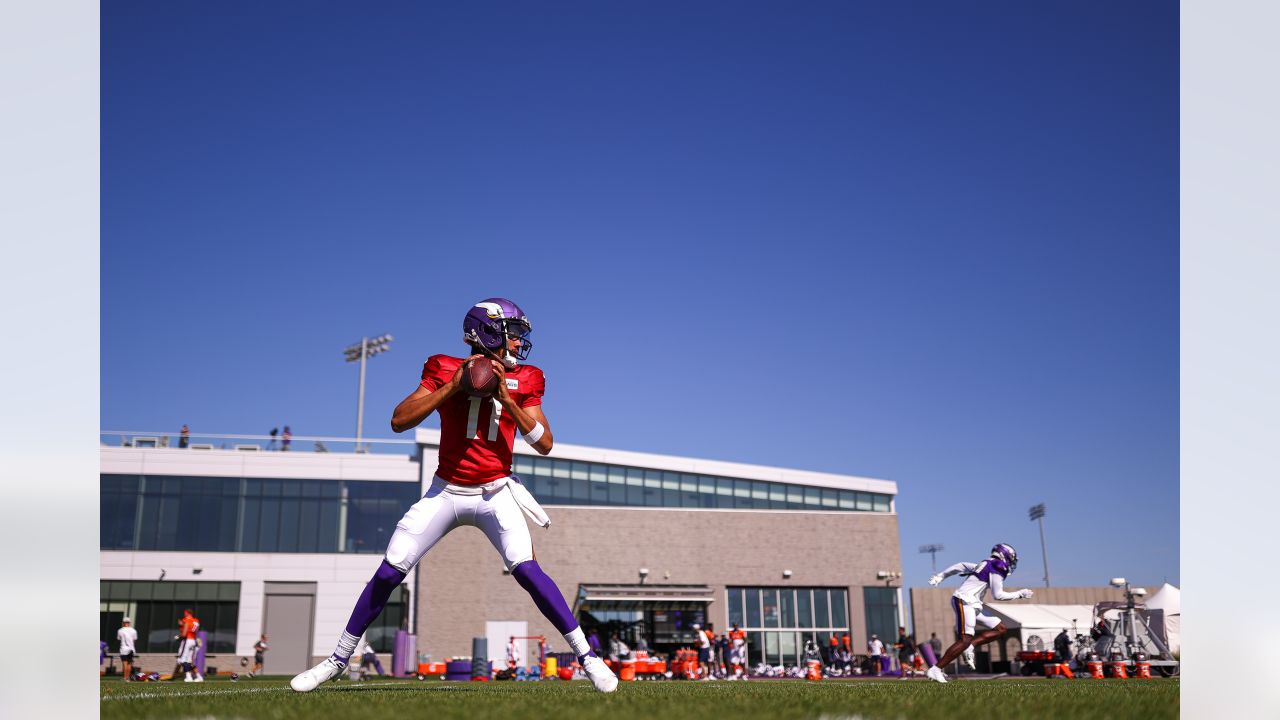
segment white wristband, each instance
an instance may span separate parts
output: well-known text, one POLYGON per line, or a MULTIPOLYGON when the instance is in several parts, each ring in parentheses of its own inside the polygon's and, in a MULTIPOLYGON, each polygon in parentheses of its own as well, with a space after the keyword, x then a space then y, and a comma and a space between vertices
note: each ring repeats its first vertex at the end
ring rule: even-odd
POLYGON ((526 433, 523 436, 526 442, 532 445, 536 443, 543 435, 545 428, 540 422, 535 421, 535 425, 526 433))

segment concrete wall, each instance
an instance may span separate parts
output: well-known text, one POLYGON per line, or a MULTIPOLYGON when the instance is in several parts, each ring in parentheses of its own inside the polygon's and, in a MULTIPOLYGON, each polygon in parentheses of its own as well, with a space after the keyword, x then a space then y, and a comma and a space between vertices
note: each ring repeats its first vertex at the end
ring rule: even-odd
MULTIPOLYGON (((548 507, 553 524, 548 530, 532 526, 536 558, 572 605, 580 584, 639 582, 638 568, 650 568, 646 584, 707 584, 715 591, 708 618, 720 629, 727 629, 726 586, 842 586, 848 588, 850 621, 856 648, 866 643, 862 586, 885 586, 875 577, 878 570, 900 571, 899 530, 896 514, 597 507, 548 507), (784 580, 785 568, 794 574, 784 580)), ((464 526, 447 535, 422 561, 417 599, 418 649, 436 658, 470 654, 472 637, 485 636, 485 621, 528 621, 530 635, 547 635, 552 650, 567 650, 567 645, 515 581, 504 573, 501 559, 480 531, 464 526)))

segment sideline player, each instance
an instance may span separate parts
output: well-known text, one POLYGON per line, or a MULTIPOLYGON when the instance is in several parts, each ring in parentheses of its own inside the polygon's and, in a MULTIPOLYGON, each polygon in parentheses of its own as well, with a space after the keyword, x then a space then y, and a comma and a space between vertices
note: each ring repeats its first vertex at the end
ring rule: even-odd
MULTIPOLYGON (((194 616, 191 609, 184 609, 183 617, 179 622, 179 648, 177 658, 179 664, 184 672, 184 682, 203 682, 204 678, 195 667, 195 655, 198 644, 197 632, 200 626, 199 619, 194 616)), ((173 676, 176 680, 176 668, 173 676)))
POLYGON ((440 414, 441 435, 438 468, 429 490, 398 522, 382 563, 360 596, 332 655, 291 680, 293 690, 305 693, 340 675, 355 650, 357 641, 383 609, 389 597, 419 560, 444 536, 458 526, 471 525, 481 530, 501 555, 512 576, 529 593, 539 610, 565 638, 598 692, 613 692, 619 681, 590 646, 559 589, 534 560, 532 541, 523 513, 545 528, 549 523, 546 514, 511 472, 512 451, 516 429, 535 450, 544 456, 552 450, 553 438, 541 406, 545 380, 541 369, 524 363, 533 344, 527 339, 532 328, 524 312, 512 301, 495 297, 475 304, 464 317, 464 340, 475 354, 466 359, 434 354, 425 363, 420 386, 395 408, 390 423, 397 434, 416 427, 434 411, 440 414), (490 362, 499 380, 493 397, 471 397, 462 388, 463 366, 469 359, 490 362))
POLYGON ((990 557, 980 563, 960 562, 929 578, 930 585, 936 586, 949 576, 959 574, 965 579, 953 595, 951 602, 956 618, 956 629, 960 637, 948 649, 941 659, 926 671, 926 678, 943 683, 948 682, 942 668, 964 653, 966 664, 973 669, 973 648, 997 640, 1007 629, 998 618, 982 614, 982 602, 988 587, 996 601, 1006 601, 1033 597, 1030 588, 1006 593, 1002 583, 1017 566, 1017 553, 1009 544, 1000 543, 992 548, 990 557), (975 624, 981 624, 985 629, 975 636, 975 624))

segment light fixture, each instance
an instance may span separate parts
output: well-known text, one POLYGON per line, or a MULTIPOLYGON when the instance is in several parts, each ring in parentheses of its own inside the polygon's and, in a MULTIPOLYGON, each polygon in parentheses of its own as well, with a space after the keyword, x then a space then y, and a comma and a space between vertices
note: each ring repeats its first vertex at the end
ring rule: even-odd
POLYGON ((371 339, 362 337, 361 342, 344 348, 344 357, 347 362, 360 362, 359 388, 358 397, 356 441, 355 452, 362 452, 362 424, 365 389, 365 366, 367 358, 388 351, 390 342, 395 338, 390 334, 385 334, 371 339))

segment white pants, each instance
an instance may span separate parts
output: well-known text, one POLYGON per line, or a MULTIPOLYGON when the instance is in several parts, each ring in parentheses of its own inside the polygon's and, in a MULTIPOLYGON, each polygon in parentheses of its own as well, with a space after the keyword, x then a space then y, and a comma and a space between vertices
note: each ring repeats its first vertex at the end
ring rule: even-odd
POLYGON ((197 640, 183 638, 180 642, 177 658, 180 663, 190 664, 194 663, 194 659, 197 647, 197 640))
POLYGON ((398 523, 386 552, 386 562, 407 574, 435 544, 456 527, 470 525, 481 529, 502 557, 509 571, 519 564, 533 559, 533 545, 524 514, 505 478, 483 486, 461 486, 451 484, 436 476, 425 496, 412 506, 398 523))
POLYGON ((952 605, 955 616, 955 624, 957 632, 971 636, 975 634, 975 628, 978 623, 985 629, 995 628, 1001 621, 996 617, 982 614, 982 602, 972 602, 964 598, 952 596, 952 605))

